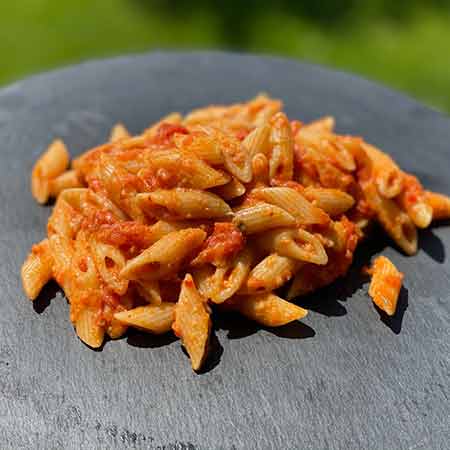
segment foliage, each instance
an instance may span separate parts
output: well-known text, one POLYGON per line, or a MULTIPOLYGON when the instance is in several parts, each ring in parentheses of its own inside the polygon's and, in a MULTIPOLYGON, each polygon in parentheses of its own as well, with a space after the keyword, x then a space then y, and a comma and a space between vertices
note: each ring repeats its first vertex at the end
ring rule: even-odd
POLYGON ((3 61, 0 67, 0 84, 35 72, 86 59, 160 48, 211 48, 234 49, 271 53, 304 59, 355 72, 405 91, 433 106, 450 112, 450 0, 372 0, 368 1, 348 0, 297 1, 293 0, 282 0, 275 2, 268 0, 221 0, 213 2, 206 0, 79 0, 72 2, 53 0, 19 0, 15 2, 2 1, 0 7, 0 50, 3 61))

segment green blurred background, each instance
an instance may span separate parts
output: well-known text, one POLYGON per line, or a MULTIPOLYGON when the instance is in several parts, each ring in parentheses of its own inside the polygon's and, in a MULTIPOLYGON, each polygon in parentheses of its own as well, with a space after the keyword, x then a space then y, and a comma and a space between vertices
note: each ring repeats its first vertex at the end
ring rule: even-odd
POLYGON ((404 91, 426 103, 450 113, 450 0, 340 0, 306 1, 284 0, 279 1, 253 0, 242 1, 170 0, 0 0, 0 85, 33 73, 87 59, 165 48, 233 49, 282 55, 311 61, 354 72, 404 91))

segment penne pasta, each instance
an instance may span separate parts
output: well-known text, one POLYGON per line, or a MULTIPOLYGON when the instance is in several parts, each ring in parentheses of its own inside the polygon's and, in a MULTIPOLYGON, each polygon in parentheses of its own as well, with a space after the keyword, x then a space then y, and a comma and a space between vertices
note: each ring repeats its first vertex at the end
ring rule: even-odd
POLYGON ((131 137, 128 131, 125 126, 121 123, 117 123, 111 130, 109 140, 111 142, 115 142, 120 140, 129 138, 131 137))
POLYGON ((158 280, 139 280, 136 284, 137 292, 138 290, 139 295, 143 298, 149 303, 153 305, 160 305, 162 302, 161 291, 158 280))
POLYGON ((293 173, 293 150, 294 145, 291 128, 289 121, 284 113, 279 112, 271 118, 271 128, 270 141, 272 145, 272 150, 269 162, 269 166, 270 178, 287 181, 292 179, 293 173))
POLYGON ((166 277, 177 272, 180 266, 188 256, 194 252, 203 242, 207 234, 201 229, 190 228, 168 233, 136 257, 128 261, 120 273, 121 277, 132 280, 140 279, 147 280, 153 280, 166 277))
POLYGON ((151 155, 147 168, 143 169, 142 176, 149 186, 154 185, 164 187, 180 187, 198 189, 207 189, 228 183, 231 179, 229 175, 212 168, 205 162, 194 154, 184 151, 179 151, 172 149, 154 150, 151 155))
POLYGON ((31 175, 31 188, 33 196, 38 202, 42 204, 47 202, 51 192, 50 181, 62 174, 68 167, 70 157, 66 147, 61 140, 56 140, 51 144, 43 155, 39 159, 34 166, 31 175))
POLYGON ((75 170, 70 170, 65 172, 53 179, 49 181, 49 195, 52 197, 57 197, 62 191, 66 189, 79 188, 83 187, 83 183, 80 181, 78 176, 75 170))
POLYGON ((312 187, 307 187, 303 192, 304 197, 313 205, 323 210, 331 217, 336 217, 346 212, 354 206, 355 202, 353 197, 345 192, 337 189, 318 188, 312 187))
POLYGON ((384 229, 402 250, 407 254, 411 255, 417 253, 417 231, 416 227, 408 215, 403 211, 399 207, 393 200, 386 198, 380 196, 375 188, 373 184, 368 184, 365 188, 366 197, 369 204, 376 213, 378 220, 384 229))
POLYGON ((403 276, 389 259, 383 256, 379 256, 375 260, 369 272, 372 277, 369 289, 369 294, 377 306, 391 316, 395 314, 399 295, 402 284, 403 276))
POLYGON ((77 335, 84 343, 93 348, 99 348, 103 343, 105 331, 104 328, 97 323, 97 313, 94 309, 88 308, 84 308, 80 313, 77 320, 75 326, 77 335))
POLYGON ((53 277, 53 259, 50 248, 48 239, 45 239, 39 243, 33 246, 31 251, 21 268, 21 274, 22 284, 27 297, 31 300, 35 300, 44 286, 53 277))
POLYGON ((175 303, 163 302, 158 305, 147 305, 134 308, 126 311, 122 311, 114 314, 115 319, 122 324, 144 331, 154 334, 163 334, 168 332, 171 330, 175 315, 175 303))
POLYGON ((426 201, 432 210, 432 216, 433 220, 437 220, 448 219, 450 218, 450 197, 448 196, 430 191, 426 191, 425 194, 426 201))
POLYGON ((328 257, 322 243, 317 237, 303 229, 297 228, 286 229, 280 228, 263 234, 256 240, 258 248, 266 250, 270 252, 276 252, 278 255, 302 261, 309 262, 320 265, 325 265, 328 261, 328 257))
POLYGON ((176 188, 171 190, 158 190, 150 193, 140 194, 137 197, 142 208, 149 216, 167 216, 176 220, 181 219, 205 219, 220 218, 232 216, 232 211, 228 204, 215 194, 191 189, 176 188))
MULTIPOLYGON (((287 292, 288 299, 306 295, 331 284, 349 271, 358 243, 371 232, 375 220, 407 255, 417 252, 417 228, 427 228, 432 220, 450 219, 450 197, 425 190, 417 178, 401 170, 392 158, 360 137, 336 134, 334 117, 326 116, 307 124, 288 118, 281 109, 282 103, 262 94, 245 103, 209 106, 192 111, 184 118, 178 113, 169 114, 137 136, 131 136, 122 124, 113 126, 109 142, 88 150, 74 160, 69 171, 69 154, 62 140, 54 141, 34 165, 31 176, 31 192, 40 204, 55 196, 56 201, 47 225, 47 238, 32 248, 21 269, 22 283, 27 297, 35 299, 45 284, 52 278, 61 286, 70 305, 70 318, 80 339, 93 348, 101 347, 105 335, 117 340, 131 327, 158 334, 173 330, 187 350, 194 370, 199 370, 206 357, 211 329, 211 304, 217 311, 234 310, 265 326, 281 326, 306 316, 305 310, 277 296, 274 292, 287 292)), ((376 304, 388 314, 395 314, 403 276, 387 258, 379 257, 374 262, 369 293, 376 304)))
POLYGON ((313 205, 301 194, 298 191, 288 187, 272 187, 268 188, 255 189, 254 193, 254 197, 283 209, 289 213, 293 217, 294 217, 298 224, 306 225, 307 224, 325 224, 329 221, 329 217, 324 211, 313 205))
POLYGON ((183 281, 180 294, 179 299, 175 307, 175 320, 172 326, 174 332, 181 339, 182 343, 190 357, 193 370, 199 370, 207 355, 209 337, 211 329, 210 311, 205 298, 201 296, 196 287, 191 275, 187 274, 183 281))
POLYGON ((433 208, 427 203, 426 194, 422 186, 415 176, 408 175, 404 175, 404 188, 399 198, 399 202, 403 209, 409 216, 414 223, 419 228, 425 228, 429 226, 433 218, 433 208))
POLYGON ((217 187, 213 189, 213 193, 217 195, 226 201, 232 200, 245 194, 246 188, 236 177, 232 177, 231 181, 226 184, 217 187))
POLYGON ((390 157, 375 147, 369 144, 363 143, 362 146, 364 150, 372 162, 375 179, 375 181, 379 194, 386 198, 393 198, 400 194, 403 188, 404 178, 403 173, 390 157))
POLYGON ((254 206, 241 209, 234 214, 233 222, 243 233, 248 235, 268 230, 274 228, 281 227, 294 226, 296 223, 295 218, 285 211, 277 206, 264 203, 259 203, 254 206))
POLYGON ((300 266, 299 262, 292 258, 281 256, 277 254, 271 254, 265 258, 254 267, 249 274, 245 288, 239 293, 260 292, 265 292, 274 290, 286 283, 294 274, 300 266))
POLYGON ((303 318, 307 315, 308 311, 269 292, 264 294, 244 296, 237 297, 232 307, 248 318, 268 327, 278 327, 303 318))
POLYGON ((219 304, 224 302, 235 294, 244 284, 250 271, 253 258, 251 251, 245 248, 236 258, 232 260, 226 265, 222 267, 217 267, 214 272, 207 281, 207 285, 201 281, 202 287, 198 289, 214 303, 219 304))

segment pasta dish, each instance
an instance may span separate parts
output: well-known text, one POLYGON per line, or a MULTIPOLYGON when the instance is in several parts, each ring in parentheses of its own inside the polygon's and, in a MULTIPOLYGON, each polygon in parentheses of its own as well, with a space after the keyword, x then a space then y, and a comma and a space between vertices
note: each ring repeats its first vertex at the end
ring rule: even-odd
MULTIPOLYGON (((106 335, 113 339, 121 337, 130 326, 155 334, 175 332, 188 353, 194 370, 199 370, 207 355, 212 311, 235 311, 267 327, 277 327, 303 318, 308 312, 292 301, 331 283, 348 272, 357 245, 369 234, 373 223, 378 223, 404 253, 411 255, 417 251, 417 228, 427 228, 433 220, 450 218, 450 198, 424 189, 417 178, 401 170, 388 155, 359 137, 336 134, 333 117, 324 117, 308 124, 289 119, 282 110, 282 102, 260 95, 246 103, 197 109, 184 116, 173 112, 138 135, 130 136, 123 124, 115 125, 108 142, 87 151, 70 162, 68 150, 61 140, 54 141, 35 164, 31 176, 32 194, 40 204, 56 199, 47 227, 47 237, 32 247, 21 272, 25 292, 31 300, 36 299, 44 285, 53 279, 61 286, 70 304, 70 318, 80 339, 92 348, 100 347, 106 335)), ((376 305, 388 315, 395 313, 403 276, 389 259, 379 255, 368 272, 372 275, 369 293, 376 305)))

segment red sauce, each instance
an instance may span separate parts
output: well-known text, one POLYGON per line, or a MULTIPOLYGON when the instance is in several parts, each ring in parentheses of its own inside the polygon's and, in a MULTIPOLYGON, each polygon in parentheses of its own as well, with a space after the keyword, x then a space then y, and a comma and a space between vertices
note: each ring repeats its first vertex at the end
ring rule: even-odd
POLYGON ((169 143, 175 133, 184 134, 189 134, 189 131, 184 127, 178 124, 162 123, 159 127, 156 135, 153 140, 154 143, 165 144, 169 143))
POLYGON ((234 225, 230 223, 224 223, 218 222, 214 224, 214 231, 207 239, 204 244, 203 248, 193 263, 195 264, 210 263, 218 262, 233 258, 245 245, 245 240, 243 235, 239 229, 234 225))
POLYGON ((105 243, 120 247, 130 247, 134 246, 140 248, 147 248, 153 243, 153 239, 151 237, 151 226, 146 225, 131 221, 127 221, 125 222, 121 222, 110 225, 105 225, 101 226, 97 234, 99 240, 105 243))

